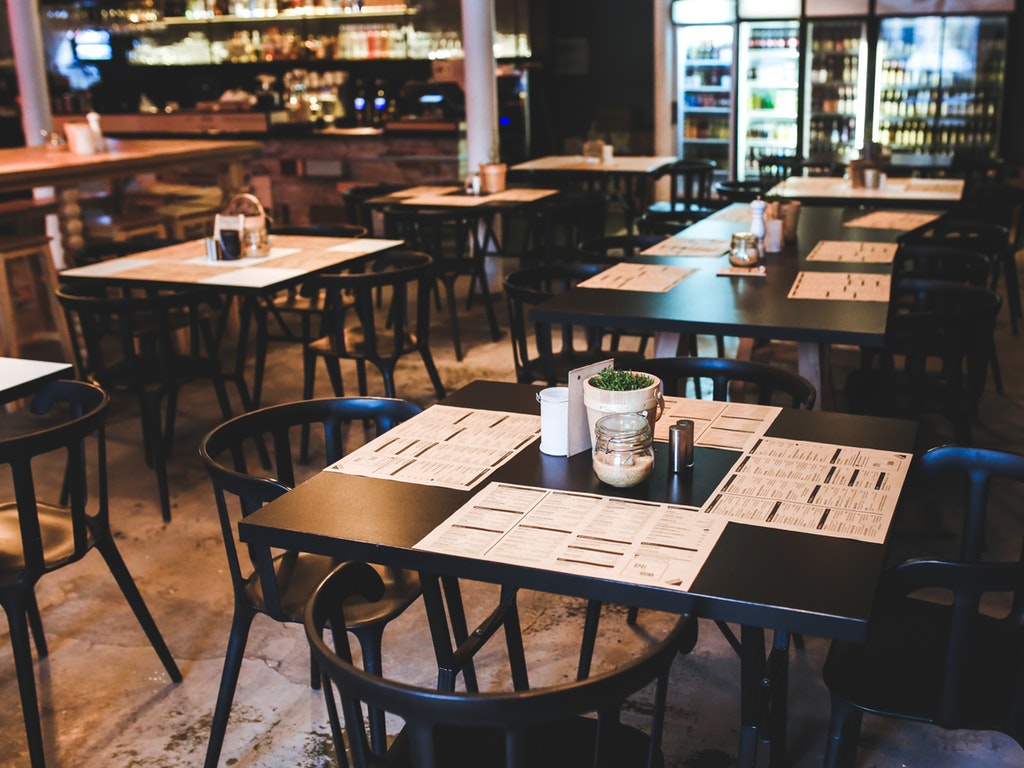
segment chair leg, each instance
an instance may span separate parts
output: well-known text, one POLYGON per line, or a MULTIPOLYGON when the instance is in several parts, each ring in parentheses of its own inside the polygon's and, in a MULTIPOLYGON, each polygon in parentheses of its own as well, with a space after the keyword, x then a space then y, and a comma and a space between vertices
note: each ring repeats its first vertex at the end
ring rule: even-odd
POLYGON ((29 626, 32 632, 32 637, 36 647, 37 654, 40 659, 48 657, 48 648, 37 602, 34 592, 30 592, 26 600, 26 613, 29 626))
POLYGON ((863 716, 863 712, 845 701, 834 696, 831 699, 831 716, 825 756, 823 764, 825 768, 853 768, 857 749, 863 716))
MULTIPOLYGON (((354 632, 362 650, 364 669, 368 672, 382 677, 382 640, 384 623, 361 628, 354 632)), ((385 718, 385 713, 377 708, 369 707, 368 712, 371 746, 374 752, 379 755, 385 754, 387 747, 387 738, 385 718)))
POLYGON ((421 348, 421 356, 424 366, 433 385, 438 399, 442 399, 446 397, 446 391, 440 377, 432 356, 428 348, 421 348))
POLYGON ((458 321, 457 301, 455 295, 455 277, 445 277, 443 281, 444 282, 446 301, 449 317, 449 323, 453 346, 455 352, 456 360, 460 362, 463 360, 463 354, 461 346, 461 339, 458 321))
POLYGON ((171 520, 168 479, 167 480, 165 442, 162 434, 159 404, 151 401, 143 397, 141 402, 143 434, 144 442, 148 447, 146 453, 157 477, 158 492, 162 518, 168 524, 171 520))
POLYGON ((14 657, 30 759, 32 768, 45 768, 45 756, 34 675, 28 627, 26 620, 27 605, 4 605, 7 616, 12 649, 14 657))
POLYGON ((182 676, 173 657, 120 554, 109 531, 98 535, 96 545, 149 641, 159 657, 172 681, 177 683, 182 681, 182 676))
POLYGON ((217 768, 242 662, 250 628, 254 614, 249 610, 236 604, 229 637, 218 695, 211 726, 211 731, 203 768, 217 768))

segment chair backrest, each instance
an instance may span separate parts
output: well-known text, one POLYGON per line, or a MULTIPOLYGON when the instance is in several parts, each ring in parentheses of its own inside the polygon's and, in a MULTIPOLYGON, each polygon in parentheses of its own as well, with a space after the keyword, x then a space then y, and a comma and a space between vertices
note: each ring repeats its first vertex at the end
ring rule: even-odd
POLYGON ((758 158, 757 163, 761 186, 766 190, 792 176, 798 175, 802 173, 804 162, 802 158, 790 155, 763 155, 758 158))
POLYGON ((61 285, 56 292, 72 336, 76 370, 80 378, 87 378, 109 388, 123 388, 137 392, 147 387, 164 385, 199 375, 206 376, 213 366, 218 366, 217 349, 208 317, 210 309, 220 307, 220 296, 211 288, 186 288, 164 291, 148 291, 140 294, 98 295, 90 285, 61 285), (187 336, 187 349, 182 350, 177 335, 181 331, 187 336))
POLYGON ((915 277, 919 278, 943 280, 983 287, 988 285, 992 267, 990 258, 985 253, 946 246, 940 238, 938 244, 922 241, 900 244, 893 262, 893 276, 900 279, 915 277))
POLYGON ((655 235, 627 234, 625 235, 612 235, 583 241, 579 246, 579 250, 583 252, 583 260, 587 260, 591 254, 598 260, 606 260, 615 261, 633 258, 646 249, 664 240, 663 236, 655 235))
POLYGON ((667 166, 658 173, 659 178, 669 177, 669 200, 673 211, 681 209, 685 210, 710 205, 712 198, 711 194, 714 174, 717 164, 714 160, 682 159, 667 166))
MULTIPOLYGON (((24 563, 24 573, 18 579, 20 584, 32 584, 47 571, 78 560, 92 548, 94 530, 108 527, 108 500, 104 427, 109 399, 106 393, 97 386, 79 381, 58 381, 45 384, 32 399, 30 413, 45 417, 36 431, 0 439, 0 465, 6 468, 17 509, 20 528, 20 545, 24 563), (69 511, 72 535, 69 548, 57 563, 46 563, 39 521, 39 506, 44 503, 50 506, 59 506, 69 511), (95 452, 90 460, 87 450, 88 438, 96 437, 95 452), (36 462, 49 453, 59 460, 51 463, 36 462), (62 487, 66 496, 66 502, 58 500, 62 487), (95 484, 90 492, 90 475, 95 484)), ((12 557, 3 556, 4 563, 17 562, 18 558, 10 549, 15 543, 6 536, 18 532, 6 531, 1 549, 11 553, 12 557)), ((4 579, 14 575, 4 571, 4 579)))
MULTIPOLYGON (((246 578, 257 567, 250 561, 243 565, 235 539, 237 516, 245 517, 288 491, 311 474, 339 460, 344 454, 346 432, 356 422, 369 423, 373 428, 372 438, 421 411, 414 403, 388 398, 366 397, 340 397, 285 403, 242 414, 214 428, 201 440, 199 453, 212 483, 233 585, 236 592, 244 591, 246 578), (322 450, 320 461, 302 462, 300 436, 313 430, 317 433, 306 437, 322 450), (262 467, 259 448, 269 444, 270 467, 262 467)), ((279 620, 284 618, 275 578, 260 571, 268 614, 279 620)))
MULTIPOLYGON (((702 380, 710 380, 712 384, 712 396, 714 400, 724 401, 735 399, 740 400, 737 384, 747 384, 756 386, 757 402, 761 404, 778 404, 777 399, 789 408, 812 409, 816 399, 816 389, 812 383, 798 374, 760 362, 739 360, 728 358, 673 357, 642 360, 633 365, 634 369, 657 376, 662 379, 665 396, 687 396, 688 383, 693 381, 694 395, 700 396, 702 380)), ((743 392, 749 395, 749 391, 744 387, 743 392)))
POLYGON ((345 206, 347 219, 349 223, 363 226, 371 236, 379 236, 375 224, 374 210, 365 202, 373 198, 385 196, 402 189, 409 185, 382 183, 354 186, 343 191, 342 196, 345 206))
POLYGON ((351 756, 355 768, 370 768, 387 764, 370 752, 361 704, 391 713, 404 721, 404 732, 395 743, 408 751, 411 764, 417 768, 434 768, 451 763, 443 760, 445 754, 468 756, 467 764, 504 765, 508 768, 562 764, 555 756, 570 754, 575 764, 630 766, 642 764, 615 753, 622 745, 619 714, 627 698, 651 682, 658 681, 650 740, 642 742, 644 765, 659 764, 665 686, 670 665, 677 654, 686 621, 681 621, 666 637, 613 670, 588 679, 524 691, 476 693, 438 691, 368 674, 353 664, 346 633, 333 631, 334 649, 323 640, 324 626, 345 627, 343 601, 356 594, 370 601, 379 599, 383 586, 372 569, 360 563, 344 563, 318 587, 306 607, 305 628, 314 658, 320 665, 340 763, 345 752, 333 689, 338 689, 351 756), (596 720, 576 720, 577 716, 596 713, 596 720), (579 722, 590 724, 584 735, 580 734, 579 722))
POLYGON ((403 240, 406 248, 427 253, 432 257, 438 270, 457 270, 477 254, 473 246, 473 230, 478 220, 476 215, 467 211, 420 208, 409 205, 395 205, 382 209, 385 236, 392 239, 403 240))
POLYGON ((337 273, 325 273, 312 277, 308 282, 314 290, 325 290, 328 319, 326 326, 333 337, 336 350, 342 357, 392 360, 429 345, 430 297, 435 275, 435 263, 430 255, 417 251, 396 249, 379 253, 369 264, 355 266, 337 273), (376 312, 375 290, 388 289, 390 297, 386 319, 376 312), (353 315, 361 333, 359 349, 351 348, 347 341, 346 330, 353 315), (380 342, 386 330, 391 343, 385 348, 380 342))
POLYGON ((901 398, 912 407, 926 407, 925 403, 934 403, 936 394, 941 393, 947 407, 974 405, 983 392, 990 360, 995 322, 1002 303, 1001 295, 989 289, 947 281, 911 278, 894 280, 886 333, 886 351, 890 362, 895 355, 901 357, 906 389, 901 398), (937 391, 935 382, 942 382, 937 391))
POLYGON ((994 479, 1024 484, 1024 456, 998 451, 947 445, 924 453, 917 464, 925 482, 959 476, 967 479, 961 557, 956 561, 912 560, 898 565, 883 580, 883 607, 895 600, 896 610, 907 604, 906 596, 925 589, 935 606, 928 613, 936 622, 928 627, 927 643, 938 650, 922 651, 922 658, 934 660, 934 678, 924 682, 935 698, 934 722, 947 728, 968 728, 1003 731, 1024 744, 1024 553, 1014 549, 1014 559, 984 560, 987 494, 994 479))
MULTIPOLYGON (((568 357, 576 347, 576 336, 574 327, 568 324, 556 327, 550 324, 531 321, 528 315, 530 308, 592 276, 607 268, 608 264, 560 263, 527 268, 507 275, 504 280, 504 289, 508 305, 510 335, 517 381, 527 383, 533 381, 538 367, 544 372, 544 380, 553 385, 561 379, 554 361, 555 353, 568 357)), ((592 341, 587 341, 588 349, 593 347, 592 341)))
POLYGON ((715 183, 715 194, 727 203, 746 202, 751 202, 764 193, 764 189, 759 178, 755 180, 732 180, 715 183))
POLYGON ((344 238, 355 238, 367 236, 368 228, 360 224, 335 223, 333 224, 319 224, 275 226, 270 230, 270 235, 291 235, 344 238))

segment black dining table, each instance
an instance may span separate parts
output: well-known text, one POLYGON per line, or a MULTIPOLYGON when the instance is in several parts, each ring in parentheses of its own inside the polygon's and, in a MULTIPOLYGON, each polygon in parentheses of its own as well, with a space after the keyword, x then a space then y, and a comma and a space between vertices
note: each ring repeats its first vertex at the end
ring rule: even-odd
MULTIPOLYGON (((802 209, 794 241, 786 242, 781 252, 764 254, 764 274, 721 276, 718 271, 729 266, 727 257, 638 255, 634 262, 665 265, 695 270, 668 291, 660 292, 574 287, 530 309, 531 320, 543 323, 561 323, 659 334, 654 355, 675 356, 680 334, 706 334, 754 339, 769 339, 797 342, 799 371, 819 389, 819 407, 828 407, 830 346, 836 344, 878 348, 884 345, 888 308, 888 301, 793 299, 787 298, 799 271, 860 273, 891 275, 892 263, 810 262, 806 258, 820 241, 841 241, 894 243, 904 231, 844 225, 866 213, 858 207, 822 206, 802 209)), ((742 214, 747 205, 736 203, 680 232, 677 237, 728 242, 733 233, 749 230, 751 221, 742 214)))
MULTIPOLYGON (((771 744, 771 765, 782 765, 785 759, 785 683, 790 633, 857 641, 865 640, 876 588, 885 563, 885 543, 728 522, 689 589, 685 590, 417 549, 416 544, 452 515, 489 481, 694 506, 703 505, 741 456, 739 452, 697 446, 693 469, 680 475, 668 471, 667 444, 655 443, 654 475, 637 487, 615 488, 600 483, 594 475, 589 450, 567 458, 544 455, 533 441, 471 490, 323 471, 239 523, 239 535, 258 557, 268 558, 272 548, 286 548, 413 569, 427 575, 470 579, 697 616, 741 625, 741 707, 740 766, 754 766, 759 742, 771 744), (765 654, 765 631, 775 631, 776 651, 765 654), (771 707, 763 707, 767 679, 775 680, 771 707)), ((784 410, 773 420, 765 436, 831 443, 840 435, 844 446, 903 452, 908 462, 917 427, 914 422, 818 411, 784 410)), ((441 401, 446 405, 538 415, 537 386, 477 380, 441 401)))

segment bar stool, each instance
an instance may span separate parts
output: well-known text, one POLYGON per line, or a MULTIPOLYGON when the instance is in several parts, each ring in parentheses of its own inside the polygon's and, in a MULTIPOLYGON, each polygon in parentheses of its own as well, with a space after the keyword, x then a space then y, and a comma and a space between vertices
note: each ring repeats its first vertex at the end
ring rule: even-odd
POLYGON ((48 238, 42 235, 30 237, 0 239, 0 348, 5 356, 18 357, 24 355, 29 348, 41 343, 59 344, 64 361, 74 360, 62 312, 55 296, 56 272, 48 238))

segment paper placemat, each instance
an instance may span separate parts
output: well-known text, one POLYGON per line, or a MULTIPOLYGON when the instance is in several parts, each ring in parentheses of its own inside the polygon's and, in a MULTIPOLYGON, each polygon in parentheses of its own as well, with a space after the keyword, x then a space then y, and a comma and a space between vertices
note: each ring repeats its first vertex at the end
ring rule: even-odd
POLYGON ((764 265, 753 267, 738 267, 730 265, 722 268, 717 271, 718 276, 756 277, 765 277, 767 273, 764 265))
POLYGON ((730 245, 729 241, 713 239, 701 239, 672 236, 642 251, 643 255, 673 256, 720 257, 729 250, 730 245))
POLYGON ((816 245, 807 257, 807 261, 869 263, 892 263, 898 249, 898 244, 894 243, 839 241, 823 240, 816 245))
POLYGON ((885 274, 874 274, 801 271, 796 277, 788 295, 790 299, 836 300, 857 301, 888 302, 890 297, 891 275, 885 274))
POLYGON ((643 292, 668 292, 696 270, 658 265, 623 262, 614 265, 600 273, 579 283, 579 287, 638 291, 643 292))
POLYGON ((903 231, 909 231, 925 225, 938 219, 940 215, 932 214, 890 211, 874 211, 844 223, 844 226, 883 229, 903 231))

